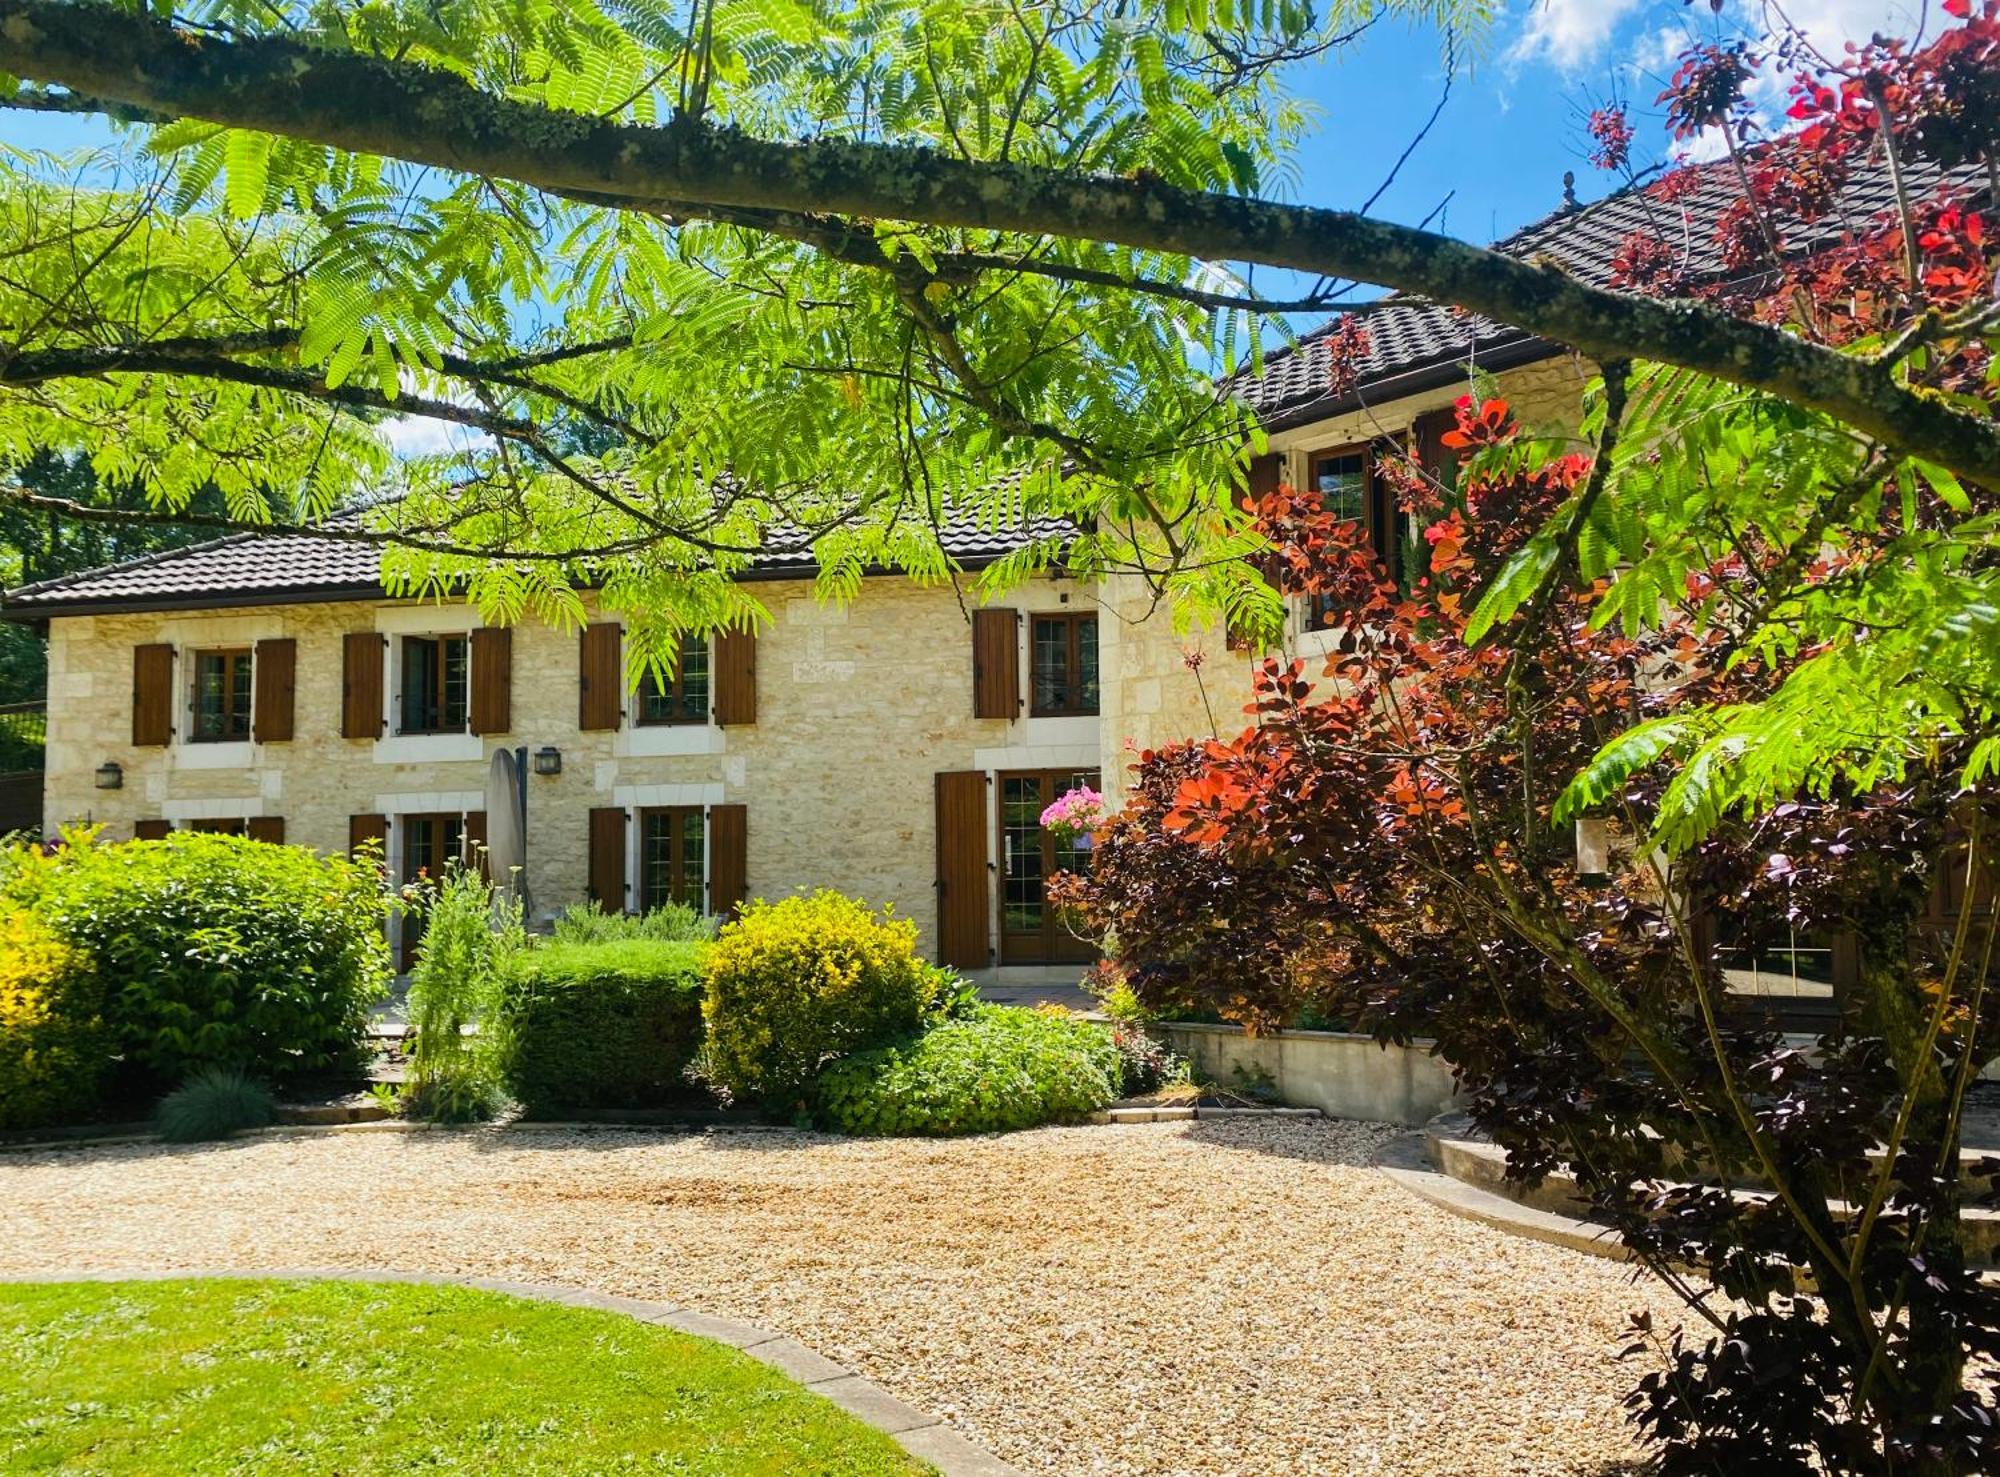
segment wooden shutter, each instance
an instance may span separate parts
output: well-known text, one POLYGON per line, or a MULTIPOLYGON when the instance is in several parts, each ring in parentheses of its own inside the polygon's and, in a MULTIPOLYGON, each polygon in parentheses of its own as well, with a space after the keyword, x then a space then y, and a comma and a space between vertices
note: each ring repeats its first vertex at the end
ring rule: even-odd
POLYGON ((589 810, 588 827, 588 885, 591 898, 607 913, 618 914, 626 910, 626 811, 621 807, 596 807, 589 810))
POLYGON ((170 821, 160 818, 147 818, 136 821, 134 825, 134 840, 155 840, 162 839, 169 835, 173 828, 170 821))
POLYGON ((1367 449, 1363 459, 1365 502, 1371 543, 1377 556, 1393 574, 1396 568, 1395 558, 1398 514, 1387 480, 1379 475, 1377 470, 1381 457, 1400 454, 1395 444, 1378 442, 1367 449))
POLYGON ((382 814, 355 814, 350 816, 349 831, 349 855, 357 855, 372 842, 376 849, 376 859, 380 865, 387 866, 388 818, 382 814))
POLYGON ((245 832, 249 839, 272 844, 283 844, 285 839, 285 822, 282 817, 258 816, 248 818, 245 824, 245 832))
POLYGON ((294 736, 296 661, 296 642, 289 638, 262 640, 256 643, 254 657, 254 690, 252 736, 258 742, 291 741, 294 736))
POLYGON ((732 918, 747 896, 747 808, 740 804, 718 804, 709 807, 707 818, 707 847, 709 912, 719 918, 732 918))
POLYGON ((464 816, 462 834, 462 860, 468 866, 476 866, 481 876, 490 883, 492 879, 487 845, 488 831, 486 811, 468 811, 464 816))
POLYGON ((346 738, 375 739, 381 735, 384 715, 384 671, 383 652, 386 638, 374 632, 349 632, 343 638, 342 706, 341 735, 346 738))
MULTIPOLYGON (((1245 488, 1245 506, 1251 506, 1279 488, 1283 483, 1284 456, 1278 452, 1252 458, 1248 464, 1245 488)), ((1273 587, 1277 586, 1281 560, 1275 551, 1268 551, 1257 560, 1258 573, 1273 587)), ((1254 644, 1250 635, 1231 627, 1226 634, 1226 647, 1231 650, 1251 650, 1254 644)))
POLYGON ((1419 466, 1432 476, 1447 489, 1455 488, 1459 463, 1458 453, 1443 444, 1442 437, 1456 426, 1456 415, 1452 409, 1447 408, 1424 413, 1417 417, 1411 427, 1412 451, 1419 466))
POLYGON ((756 719, 756 637, 754 629, 717 630, 711 638, 712 708, 714 720, 720 726, 755 724, 756 719))
POLYGON ((983 968, 990 962, 988 924, 989 874, 987 780, 982 771, 939 772, 935 778, 936 814, 936 848, 939 963, 958 968, 983 968))
POLYGON ((1019 611, 1006 608, 975 610, 973 616, 974 717, 1014 720, 1020 711, 1019 652, 1019 611))
POLYGON ((165 746, 171 742, 174 710, 174 647, 169 644, 149 644, 134 647, 132 729, 132 743, 136 746, 165 746))
POLYGON ((580 634, 579 689, 579 728, 584 731, 617 729, 621 723, 624 692, 622 657, 622 625, 614 622, 587 625, 580 634))
POLYGON ((483 628, 472 631, 470 638, 470 731, 476 734, 501 733, 511 729, 511 631, 504 628, 483 628))

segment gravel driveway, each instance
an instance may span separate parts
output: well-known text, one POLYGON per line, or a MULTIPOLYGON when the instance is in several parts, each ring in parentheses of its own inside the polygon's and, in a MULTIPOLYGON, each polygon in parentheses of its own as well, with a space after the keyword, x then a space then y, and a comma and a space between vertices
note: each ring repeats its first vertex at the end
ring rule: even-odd
POLYGON ((386 1266, 572 1284, 685 1304, 789 1333, 950 1423, 1024 1469, 1058 1474, 1600 1473, 1631 1458, 1618 1400, 1640 1371, 1613 1361, 1627 1312, 1649 1303, 1671 1328, 1673 1309, 1614 1263, 1496 1235, 1428 1207, 1365 1166, 1389 1128, 1347 1123, 1240 1121, 1055 1129, 973 1140, 867 1142, 791 1132, 676 1135, 613 1130, 296 1133, 193 1148, 146 1145, 0 1155, 0 1270, 386 1266))

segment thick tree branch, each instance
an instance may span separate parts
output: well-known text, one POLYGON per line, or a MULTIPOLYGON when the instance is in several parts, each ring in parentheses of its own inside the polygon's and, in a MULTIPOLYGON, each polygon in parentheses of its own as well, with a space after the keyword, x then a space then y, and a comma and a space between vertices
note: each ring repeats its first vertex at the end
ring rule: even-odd
POLYGON ((0 69, 128 106, 306 139, 463 172, 507 178, 553 192, 586 192, 639 205, 669 199, 1080 238, 1215 260, 1242 261, 1385 284, 1480 312, 1603 359, 1647 357, 1773 393, 1987 485, 2000 484, 2000 428, 1901 385, 1878 367, 1693 303, 1637 299, 1587 286, 1549 266, 1523 262, 1443 237, 1354 214, 1174 188, 1155 181, 1088 176, 1014 163, 957 160, 933 151, 832 138, 780 144, 688 119, 663 127, 627 125, 498 97, 449 74, 413 64, 320 50, 280 36, 228 40, 97 3, 74 0, 0 0, 0 69))

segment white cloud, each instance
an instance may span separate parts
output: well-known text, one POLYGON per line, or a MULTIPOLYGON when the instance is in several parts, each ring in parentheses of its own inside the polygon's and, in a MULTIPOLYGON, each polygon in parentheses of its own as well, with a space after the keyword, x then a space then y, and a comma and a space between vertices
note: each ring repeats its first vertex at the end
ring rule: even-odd
POLYGON ((1521 32, 1505 54, 1510 62, 1548 61, 1565 72, 1574 72, 1599 59, 1620 23, 1639 6, 1642 0, 1533 0, 1521 32))
POLYGON ((468 450, 487 444, 489 440, 485 433, 453 423, 415 415, 402 415, 382 422, 379 429, 396 457, 404 459, 468 450))

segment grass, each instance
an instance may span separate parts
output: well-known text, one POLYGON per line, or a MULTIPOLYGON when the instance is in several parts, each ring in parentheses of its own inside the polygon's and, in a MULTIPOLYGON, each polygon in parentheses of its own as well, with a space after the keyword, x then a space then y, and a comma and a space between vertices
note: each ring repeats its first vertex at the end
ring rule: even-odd
POLYGON ((430 1473, 914 1474, 928 1470, 880 1433, 756 1361, 722 1345, 616 1315, 449 1286, 222 1280, 0 1286, 0 1472, 343 1474, 430 1473))

